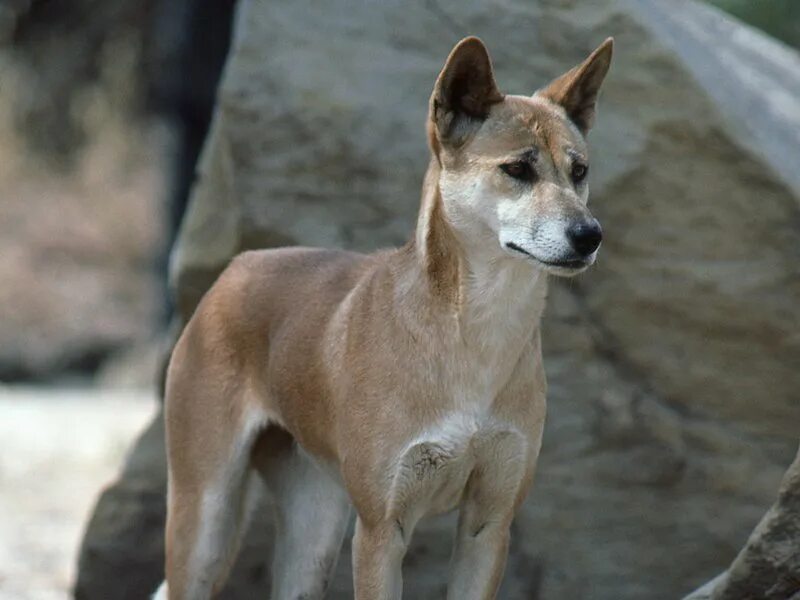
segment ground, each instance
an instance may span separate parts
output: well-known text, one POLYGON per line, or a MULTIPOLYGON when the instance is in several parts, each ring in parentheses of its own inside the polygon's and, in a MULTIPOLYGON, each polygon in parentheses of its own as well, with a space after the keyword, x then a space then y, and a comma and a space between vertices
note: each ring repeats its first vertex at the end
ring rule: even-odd
POLYGON ((82 534, 99 489, 114 478, 133 439, 157 409, 154 395, 145 391, 124 391, 99 389, 23 388, 0 386, 0 516, 0 600, 63 600, 70 597, 70 590, 75 574, 75 559, 82 534))

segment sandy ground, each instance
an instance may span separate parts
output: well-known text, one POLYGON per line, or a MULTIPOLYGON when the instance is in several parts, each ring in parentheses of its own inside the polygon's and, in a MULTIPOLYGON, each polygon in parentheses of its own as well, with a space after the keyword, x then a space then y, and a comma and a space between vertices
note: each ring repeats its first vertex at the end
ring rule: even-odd
POLYGON ((130 443, 154 413, 156 406, 153 394, 146 391, 124 391, 100 389, 10 388, 0 386, 0 600, 63 600, 70 597, 70 588, 74 577, 76 556, 81 536, 98 491, 115 477, 130 443))

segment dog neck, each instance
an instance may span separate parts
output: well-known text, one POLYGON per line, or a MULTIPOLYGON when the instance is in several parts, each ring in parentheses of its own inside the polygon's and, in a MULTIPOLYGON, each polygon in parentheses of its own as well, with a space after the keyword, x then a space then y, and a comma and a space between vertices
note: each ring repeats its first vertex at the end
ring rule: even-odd
POLYGON ((459 312, 464 298, 462 286, 464 263, 459 241, 453 229, 447 221, 444 210, 439 183, 441 169, 436 159, 432 158, 427 169, 423 185, 421 203, 415 235, 412 242, 417 265, 421 268, 422 278, 434 300, 443 303, 459 312))
POLYGON ((537 324, 543 310, 547 284, 547 274, 535 265, 507 255, 486 240, 475 240, 456 231, 446 218, 439 181, 441 168, 437 160, 432 157, 424 180, 421 205, 415 236, 409 244, 413 249, 422 282, 433 302, 443 306, 456 317, 465 338, 476 337, 480 340, 490 334, 494 338, 511 328, 530 333, 537 324))

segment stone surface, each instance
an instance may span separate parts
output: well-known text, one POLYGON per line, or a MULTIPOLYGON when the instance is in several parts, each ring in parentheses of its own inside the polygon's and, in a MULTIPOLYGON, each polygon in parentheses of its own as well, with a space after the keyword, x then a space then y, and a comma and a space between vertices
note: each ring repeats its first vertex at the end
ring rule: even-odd
MULTIPOLYGON (((231 255, 244 248, 294 243, 367 249, 404 242, 412 230, 426 157, 423 123, 431 85, 451 45, 466 33, 482 36, 492 52, 501 90, 528 94, 578 61, 608 35, 616 36, 616 59, 602 96, 597 128, 591 134, 593 207, 607 234, 597 267, 577 281, 553 286, 545 325, 544 346, 550 386, 548 424, 535 488, 515 523, 513 547, 501 598, 675 599, 725 569, 769 505, 796 444, 800 418, 798 357, 800 209, 787 162, 771 161, 739 131, 737 105, 707 91, 719 84, 689 66, 711 60, 698 42, 692 52, 677 52, 669 43, 669 31, 656 34, 646 11, 635 11, 622 0, 487 3, 455 0, 412 5, 395 2, 349 4, 245 3, 198 180, 172 265, 180 307, 186 316, 231 255)), ((448 517, 422 524, 406 563, 406 598, 441 598, 449 550, 448 517)), ((142 547, 140 538, 127 534, 104 556, 82 557, 81 598, 103 598, 102 580, 122 581, 141 595, 159 575, 155 566, 135 577, 104 568, 108 561, 121 565, 142 547)), ((333 583, 332 598, 350 597, 349 558, 345 552, 333 583)), ((244 576, 232 578, 230 597, 255 599, 265 593, 244 576)), ((99 522, 87 532, 87 545, 102 546, 115 531, 99 522)), ((155 520, 132 525, 155 548, 161 535, 155 520)), ((114 510, 116 492, 130 485, 125 476, 100 502, 98 513, 114 510)), ((154 499, 163 489, 155 462, 147 475, 154 499)), ((239 566, 254 570, 265 555, 245 551, 239 566)), ((268 532, 268 510, 255 523, 268 532)), ((765 69, 772 56, 760 52, 765 69)), ((263 585, 266 571, 251 581, 263 585)), ((141 443, 134 455, 151 450, 141 443)))
POLYGON ((793 599, 800 596, 800 450, 784 477, 775 502, 756 527, 744 547, 737 556, 728 570, 685 598, 685 600, 737 600, 743 598, 764 598, 772 600, 793 599))

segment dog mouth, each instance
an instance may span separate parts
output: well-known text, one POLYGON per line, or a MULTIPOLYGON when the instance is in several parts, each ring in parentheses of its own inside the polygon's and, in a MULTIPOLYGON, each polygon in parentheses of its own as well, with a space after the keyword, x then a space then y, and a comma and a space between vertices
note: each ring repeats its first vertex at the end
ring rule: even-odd
POLYGON ((564 272, 573 272, 578 271, 590 266, 591 262, 586 259, 576 259, 561 261, 547 261, 539 258, 512 242, 508 242, 504 245, 509 249, 526 256, 547 267, 564 272))

